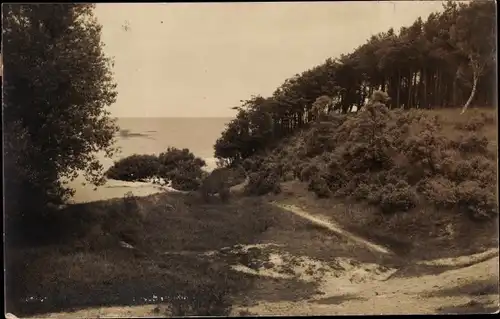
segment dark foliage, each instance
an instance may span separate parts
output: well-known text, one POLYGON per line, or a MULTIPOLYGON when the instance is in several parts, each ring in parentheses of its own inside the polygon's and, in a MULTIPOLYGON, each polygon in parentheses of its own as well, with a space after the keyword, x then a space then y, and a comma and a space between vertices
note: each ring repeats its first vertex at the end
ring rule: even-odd
POLYGON ((103 53, 101 39, 101 27, 95 20, 92 4, 69 4, 9 4, 2 7, 3 21, 2 52, 4 70, 3 81, 4 157, 5 167, 6 211, 7 219, 28 218, 47 212, 47 204, 61 204, 75 192, 64 183, 76 178, 79 171, 83 171, 87 180, 97 186, 104 182, 102 167, 94 153, 103 150, 109 158, 113 153, 114 135, 118 128, 105 109, 116 100, 116 92, 111 67, 112 61, 103 53))
MULTIPOLYGON (((389 109, 406 108, 428 109, 464 105, 493 106, 495 102, 495 92, 494 80, 496 69, 495 51, 496 45, 496 26, 495 5, 492 1, 473 1, 466 4, 449 1, 444 6, 444 12, 432 13, 425 22, 419 17, 410 27, 403 27, 398 31, 391 29, 373 36, 351 53, 342 55, 337 59, 329 58, 322 64, 286 80, 269 98, 255 96, 243 102, 235 119, 229 123, 226 129, 214 145, 216 156, 231 162, 247 158, 274 145, 278 141, 310 126, 312 122, 332 121, 332 115, 338 113, 346 114, 355 109, 363 109, 365 100, 378 90, 387 92, 392 98, 388 99, 382 95, 375 98, 374 102, 384 103, 389 109)), ((324 127, 316 126, 310 133, 311 142, 304 152, 312 157, 335 146, 324 133, 324 127)), ((482 120, 464 124, 464 130, 480 129, 482 120)))
POLYGON ((276 194, 281 192, 280 181, 280 177, 273 171, 268 169, 255 173, 251 173, 249 176, 249 182, 246 186, 244 190, 246 194, 251 195, 258 195, 256 196, 264 195, 270 193, 274 193, 276 194))
POLYGON ((187 149, 180 149, 169 147, 166 152, 161 153, 159 156, 151 155, 132 155, 115 162, 106 173, 107 178, 129 181, 140 181, 151 178, 159 178, 168 181, 172 181, 172 187, 184 191, 189 191, 198 189, 201 184, 201 180, 204 175, 202 168, 206 163, 200 158, 198 158, 187 149))
POLYGON ((157 156, 151 155, 139 155, 135 154, 124 158, 114 163, 114 164, 106 173, 106 177, 111 179, 129 181, 145 180, 159 175, 160 169, 160 163, 157 156))

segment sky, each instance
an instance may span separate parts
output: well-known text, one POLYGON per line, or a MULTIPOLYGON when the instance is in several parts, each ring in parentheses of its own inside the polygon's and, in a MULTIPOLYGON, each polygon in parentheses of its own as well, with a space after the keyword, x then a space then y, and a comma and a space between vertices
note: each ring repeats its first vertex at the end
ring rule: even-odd
POLYGON ((105 53, 114 58, 115 65, 113 69, 118 87, 118 99, 110 108, 112 115, 118 117, 232 117, 236 113, 231 108, 254 95, 268 96, 289 77, 322 63, 328 58, 338 57, 343 53, 349 53, 362 44, 373 34, 410 25, 420 16, 425 20, 430 13, 442 10, 442 1, 347 1, 343 2, 191 3, 97 3, 95 13, 99 22, 103 26, 102 35, 105 53))

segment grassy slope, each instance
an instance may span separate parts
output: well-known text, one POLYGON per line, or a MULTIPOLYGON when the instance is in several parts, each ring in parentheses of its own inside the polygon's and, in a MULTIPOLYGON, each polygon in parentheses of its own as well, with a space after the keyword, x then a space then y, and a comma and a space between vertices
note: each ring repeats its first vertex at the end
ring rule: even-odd
MULTIPOLYGON (((331 218, 343 225, 349 230, 371 239, 409 257, 424 259, 438 257, 447 257, 476 252, 491 247, 498 247, 498 220, 482 223, 471 221, 468 217, 453 211, 440 210, 428 204, 418 206, 408 212, 388 216, 379 213, 378 208, 362 202, 336 198, 321 199, 311 192, 307 192, 307 183, 294 181, 285 183, 284 192, 275 198, 285 203, 298 205, 307 209, 311 212, 331 218)), ((442 126, 442 135, 448 139, 455 140, 465 133, 459 126, 468 122, 470 118, 482 114, 496 119, 496 111, 491 109, 470 109, 465 115, 460 115, 460 109, 443 109, 438 110, 424 111, 427 115, 440 117, 440 122, 442 126)), ((497 123, 488 123, 482 130, 476 132, 479 136, 484 136, 489 140, 488 150, 497 155, 497 123)), ((294 155, 303 143, 307 132, 303 132, 289 139, 281 149, 295 150, 288 153, 294 155)))
MULTIPOLYGON (((235 273, 227 267, 228 261, 207 261, 187 252, 211 251, 236 244, 266 243, 270 242, 285 245, 283 249, 292 254, 308 256, 324 260, 342 256, 354 257, 364 262, 383 262, 380 257, 341 238, 325 231, 291 214, 268 204, 270 199, 299 204, 310 212, 328 216, 352 230, 388 246, 401 253, 402 257, 428 258, 432 255, 446 256, 459 254, 469 250, 474 251, 493 244, 497 238, 496 226, 492 223, 480 224, 470 222, 465 217, 436 211, 428 207, 418 207, 412 212, 400 214, 393 218, 382 217, 371 207, 358 203, 351 203, 335 199, 317 199, 300 181, 286 182, 282 194, 250 198, 235 198, 226 204, 216 202, 205 204, 195 195, 159 194, 141 198, 127 198, 70 206, 55 217, 53 222, 58 234, 51 243, 7 248, 6 256, 9 263, 7 272, 8 296, 7 310, 18 315, 66 310, 90 306, 113 305, 129 305, 159 302, 141 300, 154 294, 172 300, 182 296, 190 296, 200 302, 215 303, 209 298, 228 288, 232 297, 240 301, 266 299, 295 301, 312 293, 315 288, 303 283, 257 278, 235 273), (456 237, 436 236, 451 219, 455 228, 456 237), (46 297, 45 302, 22 302, 28 296, 46 297), (119 247, 120 239, 131 243, 138 249, 132 250, 119 247), (163 252, 180 252, 173 255, 163 252), (435 217, 442 216, 442 223, 435 217)), ((467 115, 460 117, 457 110, 440 110, 448 134, 456 135, 455 123, 464 120, 467 115)), ((490 147, 496 148, 496 125, 483 130, 490 141, 490 147)), ((289 147, 301 138, 300 134, 287 142, 289 147)), ((217 309, 215 314, 222 314, 223 310, 217 309)))
POLYGON ((9 295, 7 310, 18 315, 68 310, 91 306, 112 305, 135 305, 158 302, 141 300, 140 297, 149 298, 154 294, 171 300, 184 295, 208 302, 210 295, 228 288, 232 296, 241 300, 251 288, 253 301, 265 298, 293 300, 312 293, 315 288, 307 284, 285 281, 260 279, 236 273, 227 268, 227 261, 215 262, 200 258, 188 252, 206 252, 238 244, 266 243, 270 242, 286 246, 285 250, 293 254, 302 254, 321 259, 327 259, 337 256, 351 256, 355 252, 367 260, 375 261, 377 257, 361 248, 356 247, 344 239, 322 231, 305 221, 268 204, 266 198, 234 198, 228 205, 216 202, 205 204, 195 195, 169 194, 159 194, 141 198, 112 200, 71 206, 53 220, 64 218, 60 223, 65 225, 64 230, 56 242, 35 246, 7 249, 9 265, 8 291, 9 295), (136 250, 125 249, 119 246, 120 239, 135 244, 136 250), (48 297, 44 302, 22 302, 23 298, 30 297, 48 297), (180 254, 162 254, 167 252, 180 254))

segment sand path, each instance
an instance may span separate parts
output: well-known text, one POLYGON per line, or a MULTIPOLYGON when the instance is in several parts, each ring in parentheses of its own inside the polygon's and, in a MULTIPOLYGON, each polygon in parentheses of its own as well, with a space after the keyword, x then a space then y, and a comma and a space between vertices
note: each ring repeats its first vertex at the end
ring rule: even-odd
POLYGON ((280 203, 273 202, 273 205, 297 215, 331 231, 346 237, 346 238, 364 246, 371 250, 381 253, 386 254, 393 254, 388 249, 380 245, 372 243, 343 229, 336 223, 323 217, 323 218, 313 215, 307 212, 296 206, 292 205, 278 204, 280 203))
POLYGON ((449 271, 436 275, 430 275, 408 278, 396 278, 385 281, 362 282, 358 284, 351 283, 348 290, 343 293, 331 295, 324 295, 321 299, 315 298, 297 302, 263 302, 251 307, 240 307, 233 310, 235 314, 242 310, 261 315, 284 315, 291 316, 314 315, 375 314, 433 314, 450 309, 476 305, 491 309, 491 314, 499 308, 498 281, 498 264, 499 260, 498 256, 489 260, 464 268, 449 271), (481 293, 480 289, 475 293, 464 288, 479 283, 489 286, 485 293, 481 293))

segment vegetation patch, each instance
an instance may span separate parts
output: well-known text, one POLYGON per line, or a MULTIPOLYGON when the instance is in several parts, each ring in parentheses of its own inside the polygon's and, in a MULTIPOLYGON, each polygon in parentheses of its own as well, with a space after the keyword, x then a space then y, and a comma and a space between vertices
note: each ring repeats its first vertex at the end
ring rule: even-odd
POLYGON ((113 166, 108 169, 106 176, 111 179, 130 181, 145 181, 151 179, 155 180, 171 181, 173 188, 183 191, 189 191, 198 189, 201 184, 201 179, 206 175, 202 168, 206 165, 205 161, 200 158, 196 157, 187 149, 178 149, 170 146, 166 151, 158 155, 132 155, 115 162, 113 166))

